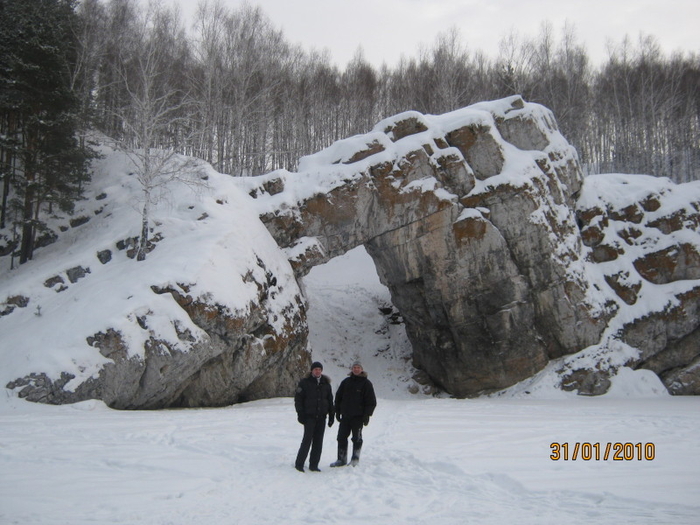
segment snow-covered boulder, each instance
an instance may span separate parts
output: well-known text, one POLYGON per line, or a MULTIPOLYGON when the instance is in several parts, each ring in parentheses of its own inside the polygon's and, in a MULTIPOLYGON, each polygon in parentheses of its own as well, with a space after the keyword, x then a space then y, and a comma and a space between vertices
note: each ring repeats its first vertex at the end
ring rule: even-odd
MULTIPOLYGON (((155 408, 179 406, 218 406, 246 400, 291 394, 300 375, 307 370, 310 361, 304 300, 288 261, 250 206, 251 199, 240 191, 231 178, 217 173, 203 163, 197 167, 197 189, 176 183, 167 187, 152 215, 151 251, 143 262, 133 258, 134 234, 139 232, 141 191, 126 157, 110 151, 98 164, 86 200, 79 203, 75 216, 85 218, 79 221, 59 216, 49 222, 55 230, 55 243, 36 251, 34 260, 14 270, 5 269, 0 275, 0 371, 2 384, 28 400, 61 404, 95 397, 116 408, 155 408)), ((9 268, 9 256, 0 261, 9 268)))

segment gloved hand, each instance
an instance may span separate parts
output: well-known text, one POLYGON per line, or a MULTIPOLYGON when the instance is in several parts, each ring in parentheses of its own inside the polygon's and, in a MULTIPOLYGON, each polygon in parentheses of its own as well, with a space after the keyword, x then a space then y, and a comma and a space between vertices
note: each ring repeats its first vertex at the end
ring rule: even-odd
POLYGON ((304 424, 305 423, 304 418, 302 415, 298 415, 298 417, 297 419, 300 424, 304 424))
POLYGON ((336 414, 336 418, 338 422, 341 422, 342 418, 341 414, 338 411, 336 414))
POLYGON ((363 420, 364 426, 366 426, 368 425, 370 420, 370 416, 369 415, 365 415, 363 420))
POLYGON ((330 416, 328 420, 328 426, 329 428, 333 426, 334 422, 335 421, 333 416, 330 416))

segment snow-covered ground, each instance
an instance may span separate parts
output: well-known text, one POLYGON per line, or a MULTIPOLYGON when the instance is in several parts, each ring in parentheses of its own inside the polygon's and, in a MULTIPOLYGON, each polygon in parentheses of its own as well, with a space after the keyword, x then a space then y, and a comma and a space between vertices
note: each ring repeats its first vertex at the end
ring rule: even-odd
MULTIPOLYGON (((301 435, 291 398, 264 400, 224 408, 133 412, 114 411, 95 401, 59 407, 32 404, 8 395, 0 401, 0 524, 37 524, 76 525, 90 523, 209 525, 300 523, 463 524, 598 524, 641 523, 696 524, 700 515, 700 398, 665 396, 647 374, 621 373, 609 395, 588 399, 544 388, 517 386, 498 397, 462 400, 407 393, 413 383, 407 341, 401 325, 390 324, 379 309, 390 301, 363 249, 359 249, 312 271, 306 280, 313 356, 325 364, 325 371, 337 386, 354 359, 361 359, 378 393, 379 405, 366 433, 361 465, 332 470, 326 466, 334 459, 336 426, 327 431, 321 473, 298 473, 292 466, 301 435), (622 449, 635 459, 622 460, 604 459, 606 443, 643 443, 642 455, 654 453, 653 459, 637 459, 638 447, 622 449), (552 443, 569 443, 569 460, 552 460, 552 443), (591 443, 590 447, 579 447, 577 460, 571 459, 576 443, 591 443), (580 458, 587 450, 594 459, 580 458), (595 460, 597 442, 601 458, 595 460)), ((548 385, 544 375, 537 384, 548 385)))

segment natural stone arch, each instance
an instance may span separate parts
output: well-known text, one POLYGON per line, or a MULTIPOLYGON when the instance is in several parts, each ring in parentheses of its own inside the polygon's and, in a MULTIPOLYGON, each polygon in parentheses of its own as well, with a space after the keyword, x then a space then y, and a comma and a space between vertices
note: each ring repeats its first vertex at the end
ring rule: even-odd
POLYGON ((251 180, 250 193, 260 204, 261 219, 281 247, 285 249, 296 274, 302 276, 310 269, 363 244, 375 262, 381 281, 388 286, 394 303, 403 315, 414 352, 414 365, 428 372, 433 380, 459 397, 502 388, 537 373, 552 357, 574 352, 596 341, 603 327, 585 298, 588 284, 567 270, 571 262, 577 260, 581 243, 573 212, 573 196, 583 180, 575 153, 558 132, 550 112, 538 105, 525 104, 519 96, 504 100, 432 118, 412 111, 379 123, 371 133, 338 142, 326 150, 302 160, 298 173, 277 172, 251 180), (513 157, 519 173, 507 173, 513 157), (536 146, 540 151, 523 151, 536 146))

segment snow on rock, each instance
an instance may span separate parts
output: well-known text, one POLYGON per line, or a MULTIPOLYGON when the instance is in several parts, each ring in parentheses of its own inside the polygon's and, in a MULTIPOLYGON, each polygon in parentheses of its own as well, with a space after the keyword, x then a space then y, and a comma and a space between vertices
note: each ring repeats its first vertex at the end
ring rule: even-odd
MULTIPOLYGON (((381 281, 389 287, 392 301, 403 316, 413 349, 413 364, 450 393, 463 396, 501 389, 535 374, 549 362, 595 345, 614 353, 617 341, 628 341, 640 354, 627 365, 655 370, 674 393, 697 393, 694 334, 698 321, 696 285, 700 274, 694 189, 690 191, 654 177, 610 175, 583 179, 576 152, 559 132, 551 111, 516 96, 497 101, 485 102, 442 115, 423 115, 413 110, 382 120, 369 133, 348 138, 300 161, 299 173, 279 172, 241 182, 274 238, 285 248, 298 276, 362 244, 374 259, 381 281), (652 357, 667 351, 664 359, 652 357)), ((562 370, 562 386, 587 394, 604 393, 621 364, 605 369, 562 370)))
POLYGON ((300 161, 299 173, 277 172, 240 183, 255 200, 262 219, 278 243, 290 252, 292 266, 299 275, 362 244, 374 259, 381 281, 390 289, 392 302, 402 314, 413 349, 414 365, 453 395, 465 396, 507 387, 541 370, 550 358, 568 354, 597 342, 605 324, 606 297, 589 286, 581 256, 582 246, 573 206, 583 180, 575 152, 560 134, 550 110, 515 97, 479 104, 442 115, 422 115, 412 110, 381 121, 369 134, 351 137, 300 161))
MULTIPOLYGON (((597 287, 615 292, 609 300, 615 315, 610 321, 601 342, 602 347, 619 339, 637 349, 637 354, 629 357, 626 365, 636 369, 647 369, 657 373, 670 392, 676 394, 700 394, 700 388, 700 328, 700 233, 700 182, 676 185, 668 179, 641 175, 607 174, 587 177, 577 204, 577 214, 590 268, 589 274, 597 287)), ((607 367, 599 367, 597 374, 605 381, 607 367)))
POLYGON ((168 186, 152 216, 152 250, 144 261, 136 261, 128 248, 133 247, 140 222, 140 189, 127 156, 105 149, 105 157, 97 163, 90 188, 75 215, 87 218, 72 228, 67 217, 58 217, 50 223, 57 230, 55 243, 36 251, 34 261, 0 275, 0 351, 2 384, 33 401, 60 403, 97 398, 116 408, 145 408, 224 405, 241 400, 287 394, 293 390, 297 374, 308 365, 307 332, 304 301, 288 262, 250 206, 250 199, 228 178, 200 162, 196 167, 197 189, 176 183, 168 186))

